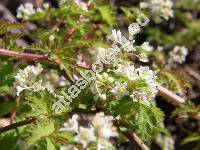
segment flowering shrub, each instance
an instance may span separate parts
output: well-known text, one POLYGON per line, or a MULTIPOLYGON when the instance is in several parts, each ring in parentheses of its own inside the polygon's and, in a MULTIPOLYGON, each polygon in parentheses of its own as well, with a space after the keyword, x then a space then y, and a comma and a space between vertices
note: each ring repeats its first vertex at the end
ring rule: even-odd
MULTIPOLYGON (((20 23, 0 21, 0 57, 0 79, 0 85, 1 97, 6 99, 0 107, 5 109, 0 110, 0 116, 4 116, 11 112, 11 125, 0 128, 0 146, 6 142, 10 143, 4 149, 58 149, 62 150, 93 149, 103 150, 112 149, 122 149, 124 144, 128 148, 148 149, 156 143, 162 149, 174 149, 174 138, 165 127, 165 115, 159 104, 164 98, 179 108, 172 112, 173 117, 183 115, 195 119, 199 124, 199 107, 187 100, 186 89, 191 86, 178 73, 177 68, 186 61, 186 57, 199 40, 196 28, 200 24, 198 19, 189 17, 190 10, 200 8, 197 2, 193 0, 191 8, 185 4, 187 0, 176 1, 166 0, 148 0, 132 4, 128 7, 115 5, 107 1, 58 0, 55 5, 49 2, 37 7, 31 3, 21 4, 16 11, 20 23), (183 23, 180 28, 181 32, 175 27, 179 23, 183 23), (183 20, 180 15, 184 15, 187 21, 183 20), (184 7, 187 11, 183 11, 180 7, 184 7), (25 45, 19 42, 21 40, 26 43, 25 45), (16 101, 6 101, 10 98, 16 101), (174 18, 178 23, 173 22, 174 18), (32 22, 33 27, 29 28, 32 22), (132 146, 126 143, 133 143, 132 146), (186 38, 181 38, 186 35, 186 38)), ((199 135, 195 131, 192 136, 184 139, 183 143, 199 140, 199 135)))

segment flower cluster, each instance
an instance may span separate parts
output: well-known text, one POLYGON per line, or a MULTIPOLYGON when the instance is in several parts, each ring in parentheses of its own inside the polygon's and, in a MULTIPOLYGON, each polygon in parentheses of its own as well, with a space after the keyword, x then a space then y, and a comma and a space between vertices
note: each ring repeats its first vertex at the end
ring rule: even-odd
POLYGON ((188 49, 185 47, 184 46, 182 47, 176 45, 173 49, 174 50, 170 51, 169 56, 170 54, 170 58, 169 61, 172 62, 177 62, 181 64, 184 62, 188 53, 188 49))
MULTIPOLYGON (((17 12, 17 18, 25 20, 28 20, 31 16, 37 12, 41 12, 44 10, 41 8, 39 8, 35 9, 32 3, 25 3, 24 5, 22 4, 18 7, 17 12)), ((44 3, 43 6, 44 9, 47 9, 49 8, 49 4, 48 3, 44 3)))
POLYGON ((166 20, 167 20, 172 17, 173 17, 173 12, 172 8, 173 6, 173 2, 170 0, 148 0, 145 2, 140 2, 140 8, 143 9, 147 8, 150 9, 150 10, 155 17, 157 21, 160 21, 162 17, 163 18, 166 20))
MULTIPOLYGON (((80 126, 77 120, 78 119, 78 115, 73 115, 71 119, 69 119, 67 123, 65 123, 63 128, 60 129, 60 131, 67 131, 75 134, 75 141, 81 143, 83 147, 84 148, 85 148, 91 143, 96 143, 98 148, 98 150, 104 150, 108 149, 113 146, 112 145, 109 140, 111 137, 115 137, 118 136, 117 130, 115 126, 114 128, 112 121, 115 119, 111 116, 105 116, 103 112, 100 112, 95 115, 90 126, 90 127, 87 128, 80 126)), ((70 145, 71 148, 76 149, 75 145, 70 145)), ((62 146, 61 149, 67 149, 67 147, 66 146, 62 146)))
MULTIPOLYGON (((80 8, 85 11, 88 11, 88 8, 86 3, 81 0, 72 0, 73 5, 74 4, 80 8)), ((67 2, 67 0, 59 0, 59 4, 60 6, 67 2)))
POLYGON ((98 48, 99 52, 97 57, 97 61, 101 61, 105 64, 110 64, 106 72, 100 73, 96 73, 96 77, 93 81, 90 87, 92 91, 95 95, 95 99, 107 100, 111 100, 113 95, 117 101, 128 95, 135 101, 142 100, 145 104, 150 105, 149 100, 154 99, 157 92, 157 86, 156 77, 153 71, 147 66, 141 66, 135 69, 134 65, 127 56, 132 54, 138 57, 140 61, 144 62, 148 62, 147 54, 153 49, 148 42, 144 42, 141 46, 134 46, 134 35, 140 32, 140 28, 138 25, 133 23, 128 27, 129 33, 129 39, 122 35, 119 30, 112 30, 111 35, 107 37, 113 42, 112 47, 107 49, 102 48, 98 48), (137 82, 144 83, 142 88, 137 86, 137 82), (131 85, 135 85, 134 87, 131 85))
POLYGON ((17 94, 18 97, 20 93, 24 90, 28 89, 29 90, 38 91, 42 91, 46 88, 43 86, 42 85, 42 80, 37 81, 37 78, 39 75, 43 70, 42 66, 39 64, 36 66, 28 66, 24 69, 23 70, 19 70, 19 71, 15 77, 14 75, 15 80, 14 85, 14 89, 16 90, 17 94))
MULTIPOLYGON (((105 101, 107 99, 107 95, 110 95, 110 92, 114 94, 116 100, 120 100, 121 99, 125 96, 130 95, 134 102, 135 101, 141 100, 145 102, 145 104, 149 105, 150 104, 148 100, 152 100, 155 96, 157 94, 157 90, 156 86, 159 84, 156 81, 156 77, 153 72, 154 71, 150 70, 148 66, 143 67, 143 66, 138 67, 140 68, 135 68, 134 65, 128 65, 119 65, 118 68, 113 71, 114 77, 109 76, 108 73, 105 72, 101 74, 97 74, 97 78, 92 82, 91 88, 92 92, 96 94, 95 99, 100 98, 100 99, 105 101), (147 89, 145 90, 139 90, 137 89, 133 90, 131 86, 127 83, 134 83, 139 81, 147 83, 146 84, 147 89), (123 82, 118 81, 119 77, 123 82)), ((111 72, 113 72, 112 71, 108 71, 111 72)))

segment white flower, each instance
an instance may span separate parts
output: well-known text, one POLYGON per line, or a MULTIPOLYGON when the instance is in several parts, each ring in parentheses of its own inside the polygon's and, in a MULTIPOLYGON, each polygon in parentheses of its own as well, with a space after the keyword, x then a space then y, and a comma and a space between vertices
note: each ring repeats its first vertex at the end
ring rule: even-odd
POLYGON ((97 60, 103 60, 101 59, 105 58, 106 54, 106 49, 101 47, 98 47, 97 50, 97 60))
POLYGON ((122 42, 123 40, 122 47, 121 48, 126 52, 136 51, 135 50, 135 49, 132 42, 131 42, 127 40, 124 41, 123 39, 122 42))
POLYGON ((58 0, 59 2, 59 4, 60 6, 67 2, 67 0, 58 0))
POLYGON ((75 138, 75 140, 81 143, 82 143, 84 149, 85 148, 86 148, 89 143, 92 142, 96 142, 96 138, 94 134, 94 128, 92 127, 88 128, 80 127, 79 133, 78 134, 75 138))
POLYGON ((44 9, 48 9, 50 6, 50 4, 48 3, 44 3, 43 6, 44 9))
POLYGON ((173 12, 172 8, 173 6, 173 2, 170 0, 146 0, 146 2, 141 2, 140 4, 140 8, 143 9, 147 8, 150 9, 150 10, 154 16, 156 20, 156 21, 160 21, 162 17, 163 18, 166 20, 167 20, 172 17, 173 17, 173 12))
POLYGON ((105 71, 103 74, 102 72, 102 78, 103 80, 107 80, 108 79, 108 75, 105 71))
POLYGON ((119 65, 117 69, 113 71, 116 73, 114 74, 117 74, 119 76, 123 76, 127 78, 127 79, 131 81, 139 79, 139 77, 137 73, 137 71, 134 67, 133 65, 119 65))
POLYGON ((113 122, 111 122, 115 119, 111 116, 105 116, 103 112, 99 112, 101 113, 97 113, 94 118, 92 122, 92 124, 95 128, 96 131, 98 135, 98 137, 108 139, 111 137, 115 137, 119 135, 118 134, 116 130, 117 130, 116 127, 113 126, 113 122))
POLYGON ((102 100, 106 100, 106 94, 100 94, 99 96, 102 100))
POLYGON ((36 9, 35 11, 34 7, 32 3, 27 3, 23 5, 23 4, 20 5, 17 10, 17 18, 21 19, 28 20, 30 16, 36 13, 36 9))
POLYGON ((39 13, 43 11, 41 8, 37 8, 36 11, 36 12, 40 12, 39 13))
POLYGON ((144 53, 140 53, 138 56, 139 60, 143 62, 148 62, 148 58, 146 54, 144 53))
POLYGON ((146 51, 148 52, 152 51, 152 46, 149 45, 149 42, 144 42, 140 47, 146 51))
POLYGON ((71 119, 69 119, 67 123, 64 123, 64 128, 61 128, 60 131, 69 131, 78 133, 78 123, 77 118, 78 120, 78 115, 73 115, 71 119))
POLYGON ((46 88, 42 86, 42 80, 40 80, 37 82, 36 80, 38 76, 42 71, 43 69, 41 65, 39 64, 36 66, 28 66, 24 69, 23 70, 19 70, 19 71, 15 77, 14 75, 15 80, 14 85, 13 83, 15 90, 16 88, 17 96, 19 96, 19 95, 23 90, 27 89, 35 91, 42 91, 46 88))
POLYGON ((115 83, 115 87, 110 91, 115 94, 116 99, 119 100, 126 95, 130 94, 129 93, 127 90, 127 82, 122 83, 116 82, 115 83))
POLYGON ((188 49, 185 47, 184 46, 182 47, 176 45, 173 50, 173 52, 172 50, 169 54, 170 56, 170 60, 176 62, 177 62, 181 64, 184 62, 188 53, 188 49))
POLYGON ((111 85, 114 81, 113 77, 108 77, 108 81, 111 85))
POLYGON ((135 91, 129 96, 134 99, 132 100, 135 101, 141 100, 145 102, 149 107, 150 103, 148 100, 147 94, 143 92, 135 91))
POLYGON ((119 64, 117 69, 113 71, 115 72, 115 74, 119 76, 124 75, 124 66, 120 64, 119 64))
POLYGON ((140 32, 140 27, 137 23, 133 23, 131 24, 130 24, 128 28, 129 34, 131 37, 135 35, 140 32))
POLYGON ((108 150, 113 148, 113 146, 109 141, 109 140, 103 138, 99 138, 97 142, 97 144, 98 150, 108 150))
POLYGON ((122 41, 122 36, 120 31, 118 29, 118 31, 114 29, 113 29, 110 35, 109 37, 108 35, 108 39, 109 39, 114 43, 121 43, 122 41))
POLYGON ((157 77, 153 74, 155 73, 151 70, 150 70, 148 66, 142 67, 144 66, 140 66, 140 67, 135 70, 137 70, 140 77, 142 79, 146 80, 147 85, 148 83, 149 89, 151 92, 151 93, 148 97, 154 98, 158 91, 157 88, 158 82, 157 84, 156 79, 157 77))
POLYGON ((61 145, 60 150, 78 150, 78 148, 74 145, 71 144, 66 146, 62 146, 61 145))
POLYGON ((155 78, 154 74, 152 70, 150 70, 148 66, 143 66, 145 67, 141 66, 140 67, 135 70, 137 70, 140 77, 141 78, 147 80, 154 79, 155 78))
POLYGON ((55 38, 55 36, 54 35, 50 35, 49 37, 49 41, 52 42, 54 42, 55 38))
POLYGON ((86 3, 80 0, 73 0, 73 2, 83 10, 86 11, 88 11, 88 8, 86 3))
POLYGON ((148 7, 150 5, 148 3, 144 2, 140 2, 140 3, 139 5, 141 9, 144 9, 148 7))

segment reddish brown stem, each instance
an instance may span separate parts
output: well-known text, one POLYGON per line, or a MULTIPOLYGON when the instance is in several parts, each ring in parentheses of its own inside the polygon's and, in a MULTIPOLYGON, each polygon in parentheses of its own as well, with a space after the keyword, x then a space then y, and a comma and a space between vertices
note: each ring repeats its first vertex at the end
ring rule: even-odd
POLYGON ((175 105, 179 106, 180 104, 185 102, 185 100, 179 96, 175 94, 169 90, 163 87, 164 86, 159 86, 157 88, 158 90, 158 94, 164 97, 164 98, 170 102, 171 102, 175 105))
POLYGON ((34 116, 33 118, 24 120, 19 122, 14 123, 4 127, 0 128, 0 133, 6 132, 10 130, 15 129, 22 126, 30 124, 35 121, 36 121, 36 119, 34 116))
POLYGON ((22 58, 28 60, 36 60, 40 61, 43 60, 47 60, 48 58, 47 56, 39 54, 22 53, 17 52, 4 49, 0 49, 0 55, 5 56, 13 57, 22 58))
POLYGON ((64 41, 66 42, 70 41, 69 40, 72 36, 75 31, 75 28, 72 29, 67 33, 64 41))
POLYGON ((17 110, 17 106, 18 108, 20 98, 18 97, 16 97, 15 100, 15 105, 12 112, 11 116, 10 123, 11 124, 16 116, 17 110))

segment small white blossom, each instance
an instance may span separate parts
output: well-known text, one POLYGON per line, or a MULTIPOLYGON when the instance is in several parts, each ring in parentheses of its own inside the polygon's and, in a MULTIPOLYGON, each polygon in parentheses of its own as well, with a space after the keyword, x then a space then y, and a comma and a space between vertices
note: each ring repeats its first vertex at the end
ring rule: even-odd
POLYGON ((137 23, 133 23, 129 25, 128 29, 130 37, 134 36, 135 35, 140 32, 140 27, 137 23))
POLYGON ((74 145, 71 144, 66 146, 62 146, 61 145, 60 150, 78 150, 78 148, 74 145))
POLYGON ((86 11, 88 11, 88 8, 86 3, 80 0, 73 0, 73 2, 83 10, 86 11))
POLYGON ((43 11, 42 8, 37 8, 36 11, 37 12, 39 13, 43 11))
POLYGON ((19 71, 15 77, 14 75, 15 80, 14 85, 13 83, 15 90, 16 88, 17 96, 19 96, 19 95, 22 91, 27 89, 32 90, 35 92, 38 91, 42 91, 46 88, 42 86, 42 80, 40 80, 37 82, 36 80, 38 76, 42 71, 43 69, 41 65, 39 64, 36 66, 28 66, 24 69, 23 70, 19 70, 19 71))
POLYGON ((155 73, 151 70, 150 70, 148 66, 142 67, 144 66, 139 66, 141 67, 137 68, 138 73, 141 79, 147 80, 146 81, 149 87, 149 89, 151 92, 151 98, 154 98, 158 91, 157 88, 158 82, 157 84, 156 79, 157 77, 153 74, 155 73))
POLYGON ((113 145, 109 142, 109 140, 103 138, 99 138, 97 142, 97 144, 98 150, 106 150, 113 149, 113 145))
POLYGON ((69 119, 67 123, 64 123, 64 128, 61 128, 60 131, 69 131, 78 133, 78 123, 77 118, 78 120, 78 115, 73 115, 71 119, 69 119))
POLYGON ((82 143, 84 149, 85 148, 86 148, 89 143, 92 142, 96 142, 96 137, 94 133, 94 128, 92 127, 88 128, 80 127, 79 133, 78 134, 75 138, 75 140, 81 143, 82 143))
POLYGON ((59 2, 59 4, 60 6, 67 2, 67 0, 58 0, 59 2))
POLYGON ((139 79, 139 77, 137 73, 137 71, 134 67, 133 65, 119 65, 117 69, 113 71, 116 73, 114 74, 117 74, 119 76, 123 76, 127 78, 127 79, 131 81, 139 79))
POLYGON ((148 100, 147 94, 143 92, 135 91, 129 96, 134 99, 132 100, 135 101, 141 100, 145 102, 149 107, 150 103, 148 100))
POLYGON ((106 100, 106 94, 100 94, 99 96, 102 100, 106 100))
POLYGON ((109 39, 114 43, 121 43, 122 41, 122 36, 120 31, 118 29, 118 31, 114 29, 113 29, 110 35, 109 37, 108 35, 108 39, 109 39))
POLYGON ((122 46, 121 48, 126 52, 136 51, 135 50, 135 49, 132 42, 130 41, 124 40, 126 41, 122 40, 123 41, 122 46))
POLYGON ((55 36, 54 35, 50 35, 49 37, 49 41, 52 42, 54 42, 55 38, 55 36))
POLYGON ((94 118, 92 122, 92 124, 95 128, 96 132, 97 130, 98 136, 98 137, 106 139, 109 139, 110 137, 114 137, 118 136, 118 134, 116 130, 117 130, 116 127, 113 126, 113 122, 111 122, 115 119, 111 116, 105 116, 103 112, 99 113, 97 113, 94 118))
POLYGON ((103 74, 102 72, 102 78, 103 80, 107 80, 108 79, 108 75, 105 71, 103 74))
POLYGON ((106 54, 106 49, 102 47, 98 47, 97 50, 97 60, 102 60, 102 58, 105 58, 106 54))
POLYGON ((119 100, 123 97, 129 94, 129 92, 127 90, 127 82, 122 83, 116 82, 115 83, 115 87, 110 91, 115 94, 116 99, 119 100))
POLYGON ((32 3, 27 3, 23 5, 23 4, 20 5, 17 10, 17 18, 21 19, 28 20, 30 16, 36 13, 36 9, 35 11, 34 7, 32 3))
POLYGON ((173 6, 173 2, 170 0, 146 0, 146 2, 141 2, 140 4, 140 8, 142 9, 146 9, 146 8, 150 9, 150 10, 154 16, 157 22, 158 20, 160 23, 161 18, 165 18, 163 19, 167 20, 172 17, 173 17, 173 12, 172 8, 173 6))
POLYGON ((144 53, 140 53, 138 56, 139 60, 142 62, 148 62, 148 58, 146 54, 144 53))
POLYGON ((108 81, 111 85, 114 81, 113 77, 108 77, 108 81))
POLYGON ((148 8, 149 4, 145 2, 140 2, 139 6, 140 6, 141 9, 145 9, 148 8))
POLYGON ((150 70, 148 66, 143 66, 145 67, 141 66, 140 67, 135 70, 137 70, 140 77, 141 78, 146 80, 150 80, 155 78, 154 74, 152 70, 150 70))
POLYGON ((153 51, 151 50, 153 49, 152 46, 149 45, 149 42, 144 42, 140 47, 146 51, 147 52, 153 51))
POLYGON ((183 46, 184 47, 176 46, 175 46, 173 50, 169 53, 170 57, 170 61, 178 62, 178 63, 182 64, 185 60, 188 53, 188 49, 187 48, 183 46))
POLYGON ((50 4, 48 3, 44 3, 43 6, 44 9, 48 9, 50 6, 50 4))

